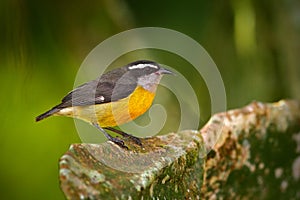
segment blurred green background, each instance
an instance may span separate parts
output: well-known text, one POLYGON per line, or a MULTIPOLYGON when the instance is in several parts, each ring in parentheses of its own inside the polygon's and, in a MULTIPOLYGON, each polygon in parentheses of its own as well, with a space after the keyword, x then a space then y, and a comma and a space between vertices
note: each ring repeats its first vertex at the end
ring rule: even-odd
MULTIPOLYGON (((77 71, 85 57, 97 44, 115 34, 131 28, 149 26, 170 28, 188 35, 200 43, 213 58, 221 73, 226 87, 228 108, 235 108, 243 106, 254 100, 272 102, 284 98, 299 98, 300 74, 300 2, 296 0, 276 1, 263 1, 239 0, 225 1, 188 1, 184 3, 177 3, 173 1, 134 1, 108 0, 83 2, 79 1, 66 1, 48 0, 44 1, 14 0, 2 0, 0 4, 0 57, 1 121, 0 130, 1 134, 0 149, 1 162, 0 167, 0 187, 1 199, 65 199, 59 188, 58 175, 58 159, 68 149, 70 144, 80 142, 72 119, 54 117, 40 123, 34 123, 34 117, 57 103, 72 88, 77 71)), ((197 90, 201 111, 201 124, 205 123, 209 117, 209 98, 207 89, 192 76, 193 72, 184 60, 165 52, 153 51, 152 57, 175 68, 187 76, 197 90)))

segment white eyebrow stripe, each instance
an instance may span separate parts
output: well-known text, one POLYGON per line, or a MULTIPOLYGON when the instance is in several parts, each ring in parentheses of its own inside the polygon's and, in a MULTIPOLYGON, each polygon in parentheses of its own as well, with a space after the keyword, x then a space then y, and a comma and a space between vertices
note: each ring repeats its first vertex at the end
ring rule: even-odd
POLYGON ((158 66, 151 64, 136 64, 138 65, 134 65, 127 68, 132 69, 142 69, 146 67, 150 67, 153 68, 158 69, 158 66))

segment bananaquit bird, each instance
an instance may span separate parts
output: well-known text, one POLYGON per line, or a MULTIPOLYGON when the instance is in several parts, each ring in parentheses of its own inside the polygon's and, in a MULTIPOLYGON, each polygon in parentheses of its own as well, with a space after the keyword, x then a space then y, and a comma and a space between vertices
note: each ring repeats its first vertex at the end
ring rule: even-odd
POLYGON ((104 129, 112 131, 123 136, 131 139, 136 143, 141 145, 140 139, 136 137, 113 128, 112 127, 126 123, 131 121, 138 117, 147 111, 151 105, 155 96, 156 90, 161 78, 165 74, 172 74, 172 72, 163 68, 157 63, 145 60, 143 60, 134 62, 122 67, 108 72, 104 74, 97 79, 86 83, 76 88, 65 96, 62 100, 62 102, 48 111, 36 117, 36 121, 39 121, 52 115, 59 116, 66 116, 80 119, 91 124, 101 131, 107 138, 109 140, 119 145, 124 147, 124 143, 121 139, 113 137, 107 133, 104 129))

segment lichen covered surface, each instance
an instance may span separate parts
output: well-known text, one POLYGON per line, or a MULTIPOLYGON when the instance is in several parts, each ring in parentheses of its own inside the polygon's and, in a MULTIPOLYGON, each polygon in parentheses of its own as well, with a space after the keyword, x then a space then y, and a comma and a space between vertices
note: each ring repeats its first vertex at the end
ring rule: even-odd
POLYGON ((228 112, 215 115, 201 131, 208 153, 205 164, 203 185, 201 191, 201 198, 206 199, 300 199, 300 111, 299 102, 295 101, 282 101, 272 104, 264 104, 256 102, 242 109, 234 110, 228 112))
POLYGON ((171 199, 175 199, 183 196, 193 199, 200 199, 200 189, 203 173, 201 167, 204 165, 198 155, 203 143, 197 131, 188 131, 175 134, 173 133, 168 135, 142 139, 143 146, 142 148, 126 140, 129 150, 120 147, 110 142, 102 144, 73 144, 65 155, 60 159, 60 175, 61 187, 63 191, 68 199, 171 199))
POLYGON ((73 144, 60 161, 60 174, 61 188, 68 199, 300 199, 300 101, 281 101, 273 104, 267 104, 255 102, 246 107, 214 115, 200 131, 184 131, 177 133, 171 133, 166 135, 142 139, 143 147, 136 145, 129 140, 124 141, 128 149, 122 148, 110 142, 99 144, 73 144))

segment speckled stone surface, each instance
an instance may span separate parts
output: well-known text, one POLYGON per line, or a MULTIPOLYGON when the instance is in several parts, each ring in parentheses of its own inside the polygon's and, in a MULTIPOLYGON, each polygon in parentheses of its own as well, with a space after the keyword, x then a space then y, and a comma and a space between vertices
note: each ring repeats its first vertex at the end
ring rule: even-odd
POLYGON ((143 149, 129 141, 125 141, 128 150, 109 142, 101 144, 73 144, 60 160, 60 180, 62 189, 68 199, 300 199, 300 110, 299 101, 282 101, 272 104, 266 104, 255 102, 246 107, 214 115, 200 131, 185 131, 178 133, 171 133, 166 135, 143 139, 143 149))
POLYGON ((206 199, 300 199, 300 181, 299 177, 300 171, 300 106, 299 101, 281 101, 271 104, 266 104, 255 102, 241 109, 234 110, 218 114, 212 117, 205 127, 200 130, 209 155, 205 157, 203 185, 201 187, 201 198, 206 199))
POLYGON ((99 144, 73 144, 68 151, 60 160, 60 175, 61 187, 68 199, 153 199, 175 199, 179 197, 186 197, 192 199, 200 199, 200 189, 203 173, 203 160, 199 158, 198 153, 201 148, 202 141, 198 131, 184 131, 179 133, 172 133, 164 136, 142 139, 143 148, 133 144, 128 141, 125 143, 129 148, 129 150, 120 147, 110 142, 99 144))

